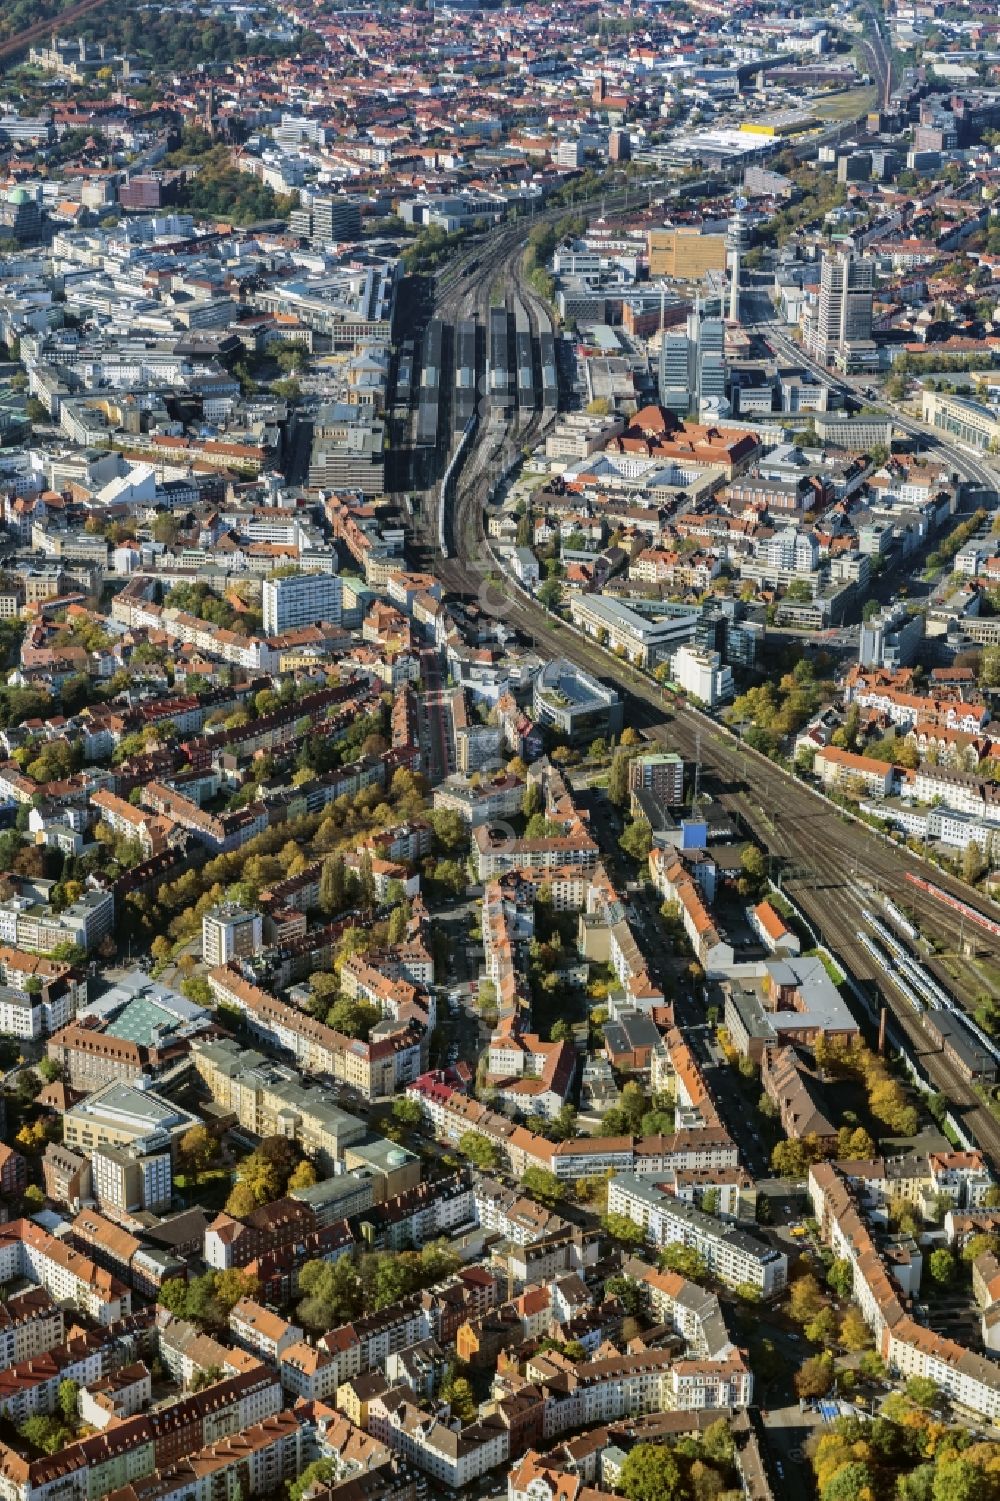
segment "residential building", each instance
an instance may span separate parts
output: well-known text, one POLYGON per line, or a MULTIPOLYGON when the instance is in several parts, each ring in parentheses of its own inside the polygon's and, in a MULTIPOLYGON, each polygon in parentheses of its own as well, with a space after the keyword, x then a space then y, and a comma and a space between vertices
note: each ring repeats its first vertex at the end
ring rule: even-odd
POLYGON ((769 1298, 781 1292, 787 1283, 788 1264, 786 1256, 765 1242, 665 1193, 654 1184, 632 1174, 617 1174, 609 1183, 608 1212, 623 1215, 642 1228, 651 1245, 658 1250, 669 1244, 679 1243, 693 1250, 703 1259, 710 1274, 732 1286, 752 1285, 762 1297, 769 1298))
POLYGON ((305 626, 325 622, 339 625, 342 614, 342 581, 337 573, 302 572, 263 580, 263 629, 267 636, 281 635, 305 626))
POLYGON ((202 920, 202 955, 204 963, 212 968, 229 963, 233 959, 255 956, 263 946, 263 920, 260 913, 231 904, 224 904, 205 913, 202 920))

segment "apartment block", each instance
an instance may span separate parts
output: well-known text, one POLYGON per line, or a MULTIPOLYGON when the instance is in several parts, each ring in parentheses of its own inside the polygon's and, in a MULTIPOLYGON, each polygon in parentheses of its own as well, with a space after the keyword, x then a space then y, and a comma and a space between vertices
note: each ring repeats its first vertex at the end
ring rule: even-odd
POLYGON ((629 1174, 620 1174, 610 1180, 608 1202, 609 1213, 620 1213, 642 1228, 649 1242, 658 1249, 677 1243, 687 1246, 703 1258, 710 1273, 731 1286, 743 1284, 755 1287, 762 1297, 771 1297, 782 1291, 787 1282, 787 1257, 764 1242, 662 1192, 656 1185, 629 1174))

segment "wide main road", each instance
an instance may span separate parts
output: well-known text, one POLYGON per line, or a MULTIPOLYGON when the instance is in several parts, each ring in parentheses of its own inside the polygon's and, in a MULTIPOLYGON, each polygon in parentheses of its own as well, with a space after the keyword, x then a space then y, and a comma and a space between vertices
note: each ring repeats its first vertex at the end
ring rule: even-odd
POLYGON ((989 457, 967 447, 949 441, 946 435, 883 395, 876 398, 862 397, 858 392, 871 382, 871 374, 846 380, 836 375, 809 355, 789 335, 766 292, 749 290, 744 295, 744 309, 753 309, 751 317, 743 320, 748 331, 762 334, 779 358, 801 365, 839 396, 855 401, 863 400, 891 417, 894 425, 932 451, 970 485, 989 494, 996 494, 998 487, 998 473, 989 457))

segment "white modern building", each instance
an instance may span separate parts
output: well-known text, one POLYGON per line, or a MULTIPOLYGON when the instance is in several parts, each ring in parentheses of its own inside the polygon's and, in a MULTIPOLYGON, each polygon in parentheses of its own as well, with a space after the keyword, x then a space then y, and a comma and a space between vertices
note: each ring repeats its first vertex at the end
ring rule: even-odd
POLYGON ((203 915, 202 949, 204 964, 214 968, 228 963, 235 958, 252 956, 260 951, 263 945, 262 915, 257 911, 229 904, 211 910, 203 915))
POLYGON ((732 697, 734 693, 732 669, 727 665, 722 665, 719 652, 703 650, 692 646, 683 646, 674 654, 671 664, 672 679, 688 694, 712 708, 732 697))
POLYGON ((623 707, 620 695, 613 688, 607 687, 596 678, 576 667, 567 658, 556 658, 544 665, 536 675, 533 686, 533 710, 537 721, 574 741, 588 741, 599 735, 618 735, 623 727, 623 707))
POLYGON ((630 603, 622 599, 605 597, 594 594, 572 593, 569 597, 571 618, 574 624, 616 653, 641 666, 649 666, 666 659, 681 646, 694 638, 698 616, 696 611, 670 609, 669 605, 658 604, 650 609, 640 609, 637 601, 630 603))
POLYGON ((263 586, 263 629, 267 636, 279 635, 298 628, 323 622, 340 624, 342 612, 342 584, 338 574, 314 573, 300 573, 265 580, 263 586))
POLYGON ((633 1174, 618 1174, 609 1182, 608 1213, 623 1215, 642 1228, 649 1242, 659 1250, 670 1244, 679 1244, 694 1250, 703 1260, 710 1275, 732 1286, 751 1285, 764 1297, 774 1296, 786 1286, 788 1268, 787 1257, 763 1241, 692 1206, 633 1174))

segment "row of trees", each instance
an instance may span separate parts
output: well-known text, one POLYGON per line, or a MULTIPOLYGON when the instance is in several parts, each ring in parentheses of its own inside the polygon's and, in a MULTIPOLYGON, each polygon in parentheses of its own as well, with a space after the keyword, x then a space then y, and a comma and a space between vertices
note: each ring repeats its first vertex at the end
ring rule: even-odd
POLYGON ((835 1079, 852 1078, 861 1083, 867 1091, 868 1108, 872 1116, 886 1126, 891 1133, 900 1136, 913 1136, 918 1129, 919 1116, 915 1107, 909 1103, 902 1084, 890 1075, 884 1061, 870 1050, 858 1035, 850 1039, 820 1035, 814 1045, 814 1055, 817 1064, 826 1076, 835 1079))
POLYGON ((982 526, 986 518, 986 512, 980 508, 966 521, 961 523, 948 534, 927 557, 927 572, 938 572, 948 565, 961 549, 982 526))
POLYGON ((362 1314, 383 1309, 409 1293, 431 1285, 452 1274, 460 1264, 459 1254, 442 1241, 427 1245, 420 1251, 356 1253, 330 1262, 321 1260, 306 1262, 300 1273, 297 1317, 305 1328, 321 1334, 362 1314))
POLYGON ((224 1329, 232 1309, 243 1298, 258 1298, 260 1294, 260 1282, 255 1276, 239 1268, 231 1269, 209 1272, 188 1280, 178 1278, 165 1280, 159 1291, 157 1302, 175 1316, 193 1323, 203 1331, 224 1329))
MULTIPOLYGON (((831 1156, 841 1159, 870 1160, 875 1154, 875 1143, 865 1127, 845 1125, 838 1129, 836 1145, 822 1143, 814 1133, 798 1138, 790 1138, 776 1144, 771 1154, 771 1164, 776 1176, 800 1182, 805 1177, 811 1165, 831 1156)), ((762 1110, 765 1115, 770 1115, 774 1109, 769 1097, 763 1095, 761 1103, 771 1108, 762 1110)))
POLYGON ((820 1501, 874 1501, 895 1496, 900 1501, 996 1501, 1000 1494, 1000 1445, 976 1439, 967 1427, 949 1427, 928 1415, 919 1399, 927 1395, 920 1388, 907 1398, 891 1395, 873 1422, 859 1416, 841 1417, 820 1435, 810 1455, 820 1501))
POLYGON ((256 1150, 241 1161, 237 1169, 237 1180, 226 1202, 227 1213, 243 1218, 255 1210, 282 1197, 291 1189, 310 1187, 318 1181, 316 1170, 295 1142, 281 1136, 264 1137, 256 1150))
POLYGON ((738 1487, 733 1438, 726 1420, 720 1418, 699 1434, 686 1436, 670 1443, 648 1442, 635 1444, 629 1451, 621 1467, 618 1486, 628 1501, 710 1501, 738 1487))
MULTIPOLYGON (((852 1304, 839 1316, 831 1305, 830 1297, 812 1272, 797 1278, 791 1285, 788 1302, 788 1315, 800 1326, 805 1337, 812 1343, 828 1349, 835 1344, 848 1353, 860 1353, 871 1349, 873 1342, 870 1332, 859 1310, 852 1304)), ((850 1296, 852 1284, 849 1264, 845 1275, 843 1264, 835 1261, 828 1274, 827 1285, 841 1296, 850 1296)))

